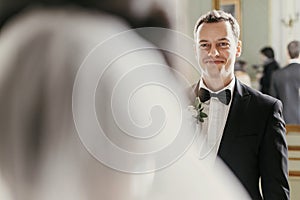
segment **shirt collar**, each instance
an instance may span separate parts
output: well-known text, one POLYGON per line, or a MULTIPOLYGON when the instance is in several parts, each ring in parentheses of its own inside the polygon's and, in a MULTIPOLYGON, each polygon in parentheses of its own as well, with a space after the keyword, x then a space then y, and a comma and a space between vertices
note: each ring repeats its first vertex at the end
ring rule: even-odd
POLYGON ((296 59, 291 59, 289 60, 289 64, 296 63, 300 64, 300 59, 298 58, 294 58, 296 59))
POLYGON ((204 83, 203 79, 201 77, 199 87, 198 89, 203 88, 209 91, 209 92, 216 93, 220 92, 226 89, 228 89, 232 92, 230 93, 233 93, 235 82, 235 77, 233 77, 233 78, 229 84, 225 87, 221 89, 218 91, 213 91, 208 88, 207 87, 204 83))
POLYGON ((235 76, 234 76, 230 83, 225 87, 221 89, 218 91, 213 91, 208 88, 207 87, 204 83, 203 79, 201 77, 199 86, 198 90, 200 90, 200 88, 203 88, 207 90, 212 93, 217 93, 227 89, 229 89, 231 93, 231 99, 230 103, 232 100, 233 94, 235 83, 235 78, 236 80, 235 76))

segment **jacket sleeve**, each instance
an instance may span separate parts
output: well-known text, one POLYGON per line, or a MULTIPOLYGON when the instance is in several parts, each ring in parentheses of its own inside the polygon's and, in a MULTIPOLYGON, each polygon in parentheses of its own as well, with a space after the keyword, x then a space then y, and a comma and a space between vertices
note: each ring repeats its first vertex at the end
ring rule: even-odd
POLYGON ((284 200, 289 199, 288 169, 288 154, 286 141, 286 137, 285 124, 283 120, 282 113, 282 103, 277 99, 273 105, 272 113, 271 111, 269 117, 267 121, 265 132, 260 145, 259 160, 259 166, 261 177, 262 190, 263 196, 265 200, 284 200))

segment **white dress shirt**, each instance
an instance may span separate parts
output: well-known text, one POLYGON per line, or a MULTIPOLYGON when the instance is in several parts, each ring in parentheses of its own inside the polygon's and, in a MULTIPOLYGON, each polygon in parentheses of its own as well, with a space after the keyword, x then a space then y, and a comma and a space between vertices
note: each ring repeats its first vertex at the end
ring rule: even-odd
MULTIPOLYGON (((232 98, 228 105, 222 104, 217 97, 211 97, 211 99, 203 103, 202 104, 204 108, 203 112, 209 116, 206 118, 204 118, 204 122, 198 122, 197 127, 197 136, 193 145, 193 150, 196 154, 199 159, 205 161, 204 163, 210 166, 214 164, 220 144, 224 129, 227 119, 232 100, 232 98)), ((233 92, 235 83, 235 78, 233 78, 229 85, 222 89, 218 91, 214 92, 207 88, 202 79, 201 80, 198 89, 203 88, 213 93, 217 93, 227 89, 231 90, 231 97, 233 96, 233 92)))

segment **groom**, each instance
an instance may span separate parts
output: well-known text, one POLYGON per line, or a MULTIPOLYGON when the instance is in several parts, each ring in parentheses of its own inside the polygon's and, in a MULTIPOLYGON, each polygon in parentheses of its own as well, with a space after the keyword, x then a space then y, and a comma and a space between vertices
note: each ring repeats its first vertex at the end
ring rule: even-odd
POLYGON ((194 35, 195 33, 196 51, 198 62, 202 71, 202 77, 195 87, 195 93, 200 99, 205 111, 208 116, 202 123, 201 134, 207 134, 207 145, 213 149, 208 153, 217 155, 222 159, 239 179, 249 193, 252 199, 280 200, 289 199, 289 191, 287 161, 287 147, 285 137, 285 126, 282 116, 282 105, 280 101, 259 92, 248 87, 237 80, 234 75, 234 64, 236 57, 240 57, 242 44, 239 38, 240 31, 237 21, 229 14, 222 11, 216 11, 214 10, 200 17, 195 26, 194 35), (262 195, 259 191, 259 179, 261 178, 262 195))

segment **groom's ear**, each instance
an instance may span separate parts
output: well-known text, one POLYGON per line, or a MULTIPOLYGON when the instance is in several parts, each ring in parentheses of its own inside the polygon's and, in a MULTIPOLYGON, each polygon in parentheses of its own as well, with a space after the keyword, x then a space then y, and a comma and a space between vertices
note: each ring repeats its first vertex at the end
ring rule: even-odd
POLYGON ((240 57, 240 56, 242 52, 242 41, 240 40, 238 40, 236 50, 236 57, 240 57))

